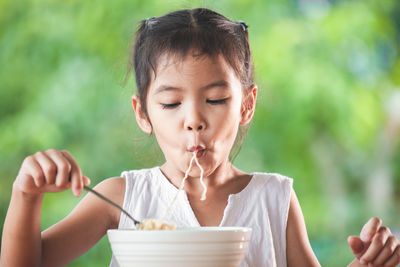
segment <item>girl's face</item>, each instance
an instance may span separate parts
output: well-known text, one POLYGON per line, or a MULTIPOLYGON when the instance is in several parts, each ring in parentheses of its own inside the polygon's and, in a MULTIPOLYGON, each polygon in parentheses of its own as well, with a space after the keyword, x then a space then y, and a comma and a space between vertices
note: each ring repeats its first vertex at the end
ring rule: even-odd
MULTIPOLYGON (((204 170, 204 175, 209 177, 216 169, 229 163, 229 154, 235 140, 239 125, 248 123, 253 113, 254 103, 251 112, 242 102, 244 96, 241 84, 230 65, 226 63, 222 56, 212 58, 208 56, 194 57, 189 55, 183 60, 164 56, 160 59, 156 73, 149 87, 147 98, 147 109, 149 122, 142 114, 138 97, 133 96, 133 104, 138 122, 142 129, 146 132, 153 132, 167 161, 163 168, 184 173, 188 167, 189 161, 193 155, 193 151, 197 152, 198 159, 204 170)), ((193 176, 199 176, 199 169, 195 167, 189 175, 193 176)), ((249 91, 255 103, 256 89, 253 85, 253 89, 249 91)))

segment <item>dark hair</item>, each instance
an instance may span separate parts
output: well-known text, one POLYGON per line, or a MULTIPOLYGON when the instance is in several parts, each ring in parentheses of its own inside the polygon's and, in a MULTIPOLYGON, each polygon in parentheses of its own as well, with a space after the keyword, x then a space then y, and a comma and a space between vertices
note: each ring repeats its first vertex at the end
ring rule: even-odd
MULTIPOLYGON (((177 56, 183 59, 187 56, 189 52, 195 51, 197 56, 207 55, 212 57, 218 55, 222 55, 226 61, 233 69, 235 73, 240 80, 244 91, 254 83, 253 64, 249 46, 247 26, 244 22, 233 22, 222 15, 208 9, 202 8, 188 10, 181 10, 172 12, 160 17, 154 17, 142 20, 139 28, 136 33, 136 40, 132 51, 131 64, 134 68, 136 83, 141 104, 144 114, 148 117, 146 101, 148 92, 148 88, 152 78, 152 74, 156 75, 157 64, 160 57, 166 54, 177 56)), ((244 138, 243 129, 240 130, 234 144, 239 143, 239 150, 244 138)))

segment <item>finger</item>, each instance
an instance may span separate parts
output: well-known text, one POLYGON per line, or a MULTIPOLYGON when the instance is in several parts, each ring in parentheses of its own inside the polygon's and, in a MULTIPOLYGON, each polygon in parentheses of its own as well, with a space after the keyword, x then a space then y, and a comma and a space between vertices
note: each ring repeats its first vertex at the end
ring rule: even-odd
POLYGON ((395 250, 398 243, 397 239, 393 236, 390 236, 387 240, 384 247, 378 255, 373 261, 373 265, 378 266, 380 266, 391 257, 395 250))
POLYGON ((86 176, 83 176, 83 181, 84 185, 89 186, 91 182, 90 178, 86 176))
POLYGON ((384 248, 385 244, 391 233, 388 227, 383 226, 379 228, 378 232, 374 235, 370 245, 366 251, 362 256, 359 261, 363 264, 368 263, 373 261, 382 250, 384 248))
POLYGON ((360 238, 356 236, 349 236, 347 240, 351 250, 357 259, 360 259, 366 248, 366 247, 360 238))
POLYGON ((360 234, 360 237, 363 242, 366 242, 371 241, 374 235, 378 230, 380 227, 382 223, 381 219, 377 217, 374 217, 370 219, 363 227, 360 234))
POLYGON ((68 151, 64 150, 60 152, 68 159, 71 164, 71 177, 70 175, 71 181, 71 187, 73 192, 75 196, 80 196, 83 186, 83 181, 82 172, 79 166, 75 160, 72 156, 68 151))
POLYGON ((44 185, 45 181, 44 174, 42 169, 40 165, 33 156, 30 156, 25 159, 23 164, 25 170, 20 173, 19 175, 23 175, 26 177, 32 177, 35 185, 39 188, 44 185))
POLYGON ((57 172, 56 179, 55 183, 57 187, 62 188, 67 188, 69 183, 69 179, 71 170, 71 165, 67 158, 65 158, 63 154, 59 151, 54 149, 50 149, 46 151, 47 155, 51 158, 56 165, 57 167, 57 172))
POLYGON ((40 151, 40 152, 35 153, 34 157, 41 167, 43 171, 45 180, 47 184, 54 184, 54 183, 56 179, 57 170, 57 166, 46 154, 46 153, 40 151))
POLYGON ((400 246, 398 245, 392 256, 385 262, 383 266, 388 267, 394 267, 400 264, 400 246))

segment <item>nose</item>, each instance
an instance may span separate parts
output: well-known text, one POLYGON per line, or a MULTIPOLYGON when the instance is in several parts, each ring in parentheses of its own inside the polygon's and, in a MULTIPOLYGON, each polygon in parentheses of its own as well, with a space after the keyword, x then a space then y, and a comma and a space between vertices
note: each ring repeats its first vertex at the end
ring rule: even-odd
POLYGON ((186 129, 188 130, 192 130, 197 128, 198 132, 199 131, 203 129, 203 125, 199 125, 196 127, 197 126, 193 126, 195 127, 188 125, 186 129))
POLYGON ((189 131, 201 131, 205 129, 205 122, 202 120, 190 120, 185 123, 185 129, 189 131))
POLYGON ((184 129, 190 131, 203 131, 206 127, 206 123, 200 112, 194 109, 191 110, 191 111, 186 114, 185 119, 184 125, 184 129))

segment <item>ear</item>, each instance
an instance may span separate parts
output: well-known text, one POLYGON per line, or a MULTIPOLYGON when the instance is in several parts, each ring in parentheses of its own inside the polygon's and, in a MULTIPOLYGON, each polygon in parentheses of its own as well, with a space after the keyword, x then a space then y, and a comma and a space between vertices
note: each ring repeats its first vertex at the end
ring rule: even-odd
POLYGON ((257 92, 258 88, 257 85, 253 84, 246 91, 242 102, 241 113, 241 118, 240 125, 244 125, 248 124, 251 120, 254 114, 256 103, 257 96, 257 92))
POLYGON ((133 95, 131 99, 132 99, 132 106, 135 113, 136 120, 139 126, 145 133, 150 134, 152 133, 152 128, 151 124, 146 115, 145 115, 143 110, 142 107, 139 96, 135 95, 133 95))

